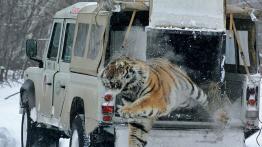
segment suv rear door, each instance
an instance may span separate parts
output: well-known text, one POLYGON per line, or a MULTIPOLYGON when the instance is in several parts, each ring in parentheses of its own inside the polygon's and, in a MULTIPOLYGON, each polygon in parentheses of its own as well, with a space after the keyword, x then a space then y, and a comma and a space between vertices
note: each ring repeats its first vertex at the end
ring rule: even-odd
POLYGON ((104 50, 106 45, 105 32, 110 14, 110 13, 97 14, 95 13, 79 13, 77 18, 77 22, 76 29, 77 34, 75 37, 74 47, 74 51, 72 53, 72 61, 70 65, 70 69, 72 72, 79 73, 87 74, 93 76, 97 76, 98 70, 98 68, 101 62, 102 58, 103 50, 104 50))

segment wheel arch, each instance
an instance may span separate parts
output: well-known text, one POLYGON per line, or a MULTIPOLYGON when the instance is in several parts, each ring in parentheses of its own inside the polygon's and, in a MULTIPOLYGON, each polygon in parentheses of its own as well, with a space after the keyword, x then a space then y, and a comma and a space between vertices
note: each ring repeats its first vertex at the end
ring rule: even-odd
POLYGON ((35 86, 33 81, 29 79, 27 79, 23 84, 20 89, 20 107, 23 108, 27 106, 29 107, 29 110, 34 107, 35 107, 35 86), (27 96, 26 97, 22 95, 27 94, 27 96))
POLYGON ((77 114, 85 114, 84 102, 83 98, 79 97, 74 97, 72 101, 71 107, 70 110, 70 129, 72 126, 71 127, 72 123, 72 122, 74 118, 77 114))

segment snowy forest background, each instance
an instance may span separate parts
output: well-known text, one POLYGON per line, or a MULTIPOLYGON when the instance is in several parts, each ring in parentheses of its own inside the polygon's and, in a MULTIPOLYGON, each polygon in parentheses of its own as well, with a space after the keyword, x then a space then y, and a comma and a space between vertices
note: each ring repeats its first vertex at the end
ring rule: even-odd
POLYGON ((43 1, 39 0, 1 0, 0 3, 0 83, 4 82, 8 82, 8 80, 15 80, 19 79, 23 76, 23 72, 28 66, 36 64, 32 60, 28 60, 25 54, 25 45, 26 39, 31 39, 29 38, 37 39, 38 43, 38 47, 39 55, 41 55, 50 32, 49 32, 52 22, 52 17, 57 11, 70 5, 77 2, 90 1, 96 1, 94 0, 47 0, 43 1))
MULTIPOLYGON (((52 16, 59 10, 77 2, 92 1, 98 1, 96 0, 47 0, 43 1, 39 0, 0 0, 0 84, 9 80, 15 80, 20 79, 23 75, 23 71, 29 66, 35 65, 34 61, 28 60, 25 54, 25 43, 26 39, 37 39, 38 43, 38 55, 42 56, 41 55, 50 32, 49 32, 52 22, 52 16)), ((259 0, 227 0, 227 4, 237 4, 245 6, 245 5, 250 6, 256 9, 262 9, 262 2, 259 0)))
MULTIPOLYGON (((3 143, 11 143, 11 146, 20 146, 20 129, 21 115, 18 113, 19 95, 4 101, 4 98, 19 91, 22 81, 20 80, 23 76, 23 71, 28 67, 37 65, 34 61, 28 60, 25 54, 25 45, 26 39, 37 39, 38 43, 38 55, 42 55, 42 51, 43 51, 50 32, 49 31, 52 24, 52 16, 59 10, 77 2, 95 1, 97 0, 0 0, 0 119, 1 117, 0 126, 0 147, 3 143)), ((257 9, 262 9, 262 0, 226 0, 230 3, 236 3, 250 6, 257 9)), ((257 133, 249 138, 246 142, 247 147, 256 147, 258 146, 256 142, 257 133)), ((262 49, 262 42, 258 42, 258 49, 262 49)), ((259 136, 259 142, 262 143, 262 136, 259 136)), ((68 146, 68 139, 67 144, 63 146, 68 146)), ((258 23, 262 23, 262 21, 258 23)), ((258 36, 262 36, 262 34, 258 36)))

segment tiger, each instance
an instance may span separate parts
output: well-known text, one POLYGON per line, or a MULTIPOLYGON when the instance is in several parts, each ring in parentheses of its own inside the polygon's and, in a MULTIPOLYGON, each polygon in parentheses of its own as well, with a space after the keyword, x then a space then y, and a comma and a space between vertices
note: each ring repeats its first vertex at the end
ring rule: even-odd
POLYGON ((198 87, 180 67, 163 58, 155 58, 144 61, 124 56, 113 60, 103 69, 99 75, 102 83, 106 90, 110 90, 116 98, 119 94, 124 105, 120 108, 118 110, 119 115, 124 118, 130 120, 128 124, 129 132, 129 147, 145 147, 147 143, 147 139, 149 132, 152 128, 154 122, 157 118, 168 115, 173 111, 181 108, 188 107, 195 103, 200 104, 208 113, 210 110, 207 96, 202 89, 198 87))

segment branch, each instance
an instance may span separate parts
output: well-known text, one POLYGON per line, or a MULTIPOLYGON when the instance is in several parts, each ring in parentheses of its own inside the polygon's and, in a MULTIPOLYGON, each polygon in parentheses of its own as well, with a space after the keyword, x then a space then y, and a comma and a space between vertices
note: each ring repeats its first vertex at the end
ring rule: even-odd
POLYGON ((4 100, 7 100, 12 97, 20 93, 21 92, 17 92, 15 93, 10 95, 4 98, 4 100))

